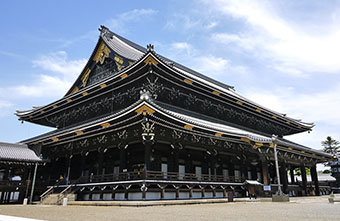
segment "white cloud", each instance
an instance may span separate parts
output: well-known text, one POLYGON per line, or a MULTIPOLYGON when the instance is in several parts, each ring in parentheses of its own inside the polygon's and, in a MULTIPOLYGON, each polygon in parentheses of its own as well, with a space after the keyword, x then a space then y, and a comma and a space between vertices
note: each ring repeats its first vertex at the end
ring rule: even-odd
POLYGON ((58 98, 64 95, 71 86, 85 65, 87 61, 86 59, 70 60, 67 57, 67 53, 63 51, 58 52, 45 55, 42 56, 38 59, 33 61, 33 66, 40 69, 39 71, 43 71, 46 73, 37 75, 29 82, 27 84, 12 86, 5 88, 0 88, 0 98, 7 99, 17 99, 15 100, 25 99, 31 97, 58 98))
POLYGON ((339 140, 339 133, 338 126, 340 123, 340 116, 338 110, 340 110, 340 102, 339 98, 340 90, 340 84, 321 92, 307 93, 299 92, 292 88, 273 88, 272 90, 255 88, 248 88, 244 96, 264 106, 282 113, 288 113, 287 116, 309 122, 314 122, 316 125, 311 133, 312 134, 305 133, 289 136, 288 138, 294 141, 317 149, 321 148, 320 143, 325 137, 330 135, 339 140))
POLYGON ((187 42, 174 42, 166 49, 171 54, 167 56, 175 58, 177 61, 205 75, 213 77, 230 75, 243 74, 246 72, 246 68, 242 66, 232 65, 230 61, 224 58, 208 54, 203 53, 198 49, 193 46, 187 42))
POLYGON ((120 34, 125 33, 129 30, 125 27, 127 23, 132 22, 138 22, 142 19, 144 18, 144 19, 149 17, 157 13, 158 12, 152 9, 135 9, 118 15, 114 18, 107 20, 104 24, 113 31, 119 31, 120 34))
POLYGON ((340 110, 340 102, 339 98, 340 90, 340 84, 337 85, 332 87, 327 90, 319 92, 309 93, 304 93, 296 90, 292 88, 274 88, 270 90, 256 88, 251 88, 245 93, 247 98, 259 103, 264 106, 269 107, 272 109, 285 113, 292 114, 292 117, 306 120, 311 121, 315 121, 325 123, 329 125, 340 125, 340 116, 337 110, 340 110))
POLYGON ((340 27, 323 23, 322 31, 320 31, 321 27, 316 31, 312 31, 302 25, 290 22, 279 16, 278 9, 266 1, 232 0, 228 1, 218 0, 212 1, 204 1, 208 7, 212 7, 214 13, 219 13, 227 18, 232 18, 242 22, 246 28, 236 34, 222 32, 212 35, 213 39, 226 44, 234 44, 245 50, 251 50, 256 56, 260 55, 264 59, 270 59, 273 63, 273 67, 281 71, 286 71, 293 75, 301 76, 301 72, 320 72, 337 73, 340 69, 340 43, 339 39, 340 35, 340 27))
POLYGON ((14 105, 8 101, 4 100, 0 100, 0 117, 3 116, 7 115, 10 111, 10 108, 14 105))

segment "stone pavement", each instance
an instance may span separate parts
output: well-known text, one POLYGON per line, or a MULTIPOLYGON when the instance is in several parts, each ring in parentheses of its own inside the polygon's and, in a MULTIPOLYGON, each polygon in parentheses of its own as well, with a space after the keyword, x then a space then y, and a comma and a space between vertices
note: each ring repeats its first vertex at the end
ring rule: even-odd
POLYGON ((147 220, 149 221, 158 220, 247 220, 340 220, 340 203, 332 204, 328 203, 328 196, 322 196, 320 197, 307 197, 291 198, 291 202, 283 203, 274 203, 267 199, 262 199, 255 201, 246 200, 241 202, 187 205, 156 206, 148 207, 86 206, 70 206, 64 207, 60 206, 40 205, 32 205, 28 206, 16 205, 6 205, 0 206, 0 214, 46 220, 70 220, 74 221, 97 220, 147 220))

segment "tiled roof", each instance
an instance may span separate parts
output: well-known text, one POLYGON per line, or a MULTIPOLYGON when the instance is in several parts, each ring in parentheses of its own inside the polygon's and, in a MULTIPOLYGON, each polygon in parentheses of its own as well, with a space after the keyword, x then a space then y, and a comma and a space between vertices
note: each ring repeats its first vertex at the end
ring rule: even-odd
POLYGON ((38 156, 36 154, 33 150, 29 149, 27 145, 26 144, 14 143, 6 143, 0 142, 0 161, 20 162, 42 162, 43 160, 38 156))

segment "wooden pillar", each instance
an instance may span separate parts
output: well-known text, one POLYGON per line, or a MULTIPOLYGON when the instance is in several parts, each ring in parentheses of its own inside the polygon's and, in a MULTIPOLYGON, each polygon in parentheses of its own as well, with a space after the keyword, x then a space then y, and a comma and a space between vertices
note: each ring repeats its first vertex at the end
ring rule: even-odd
POLYGON ((280 174, 280 179, 283 187, 282 190, 286 195, 288 192, 288 183, 286 166, 283 162, 280 166, 279 170, 280 174))
POLYGON ((193 187, 191 185, 189 188, 189 198, 192 198, 193 194, 193 187))
POLYGON ((290 168, 290 174, 291 184, 295 184, 294 170, 294 168, 292 165, 290 168))
MULTIPOLYGON (((6 166, 5 166, 4 170, 5 168, 3 179, 4 181, 8 181, 9 168, 6 166)), ((0 191, 2 192, 0 200, 0 203, 4 203, 6 201, 5 194, 6 196, 6 192, 4 191, 0 191)))
POLYGON ((211 159, 211 170, 212 180, 216 181, 216 176, 217 175, 216 171, 217 173, 216 168, 216 155, 212 154, 211 159))
POLYGON ((172 146, 174 147, 173 152, 173 165, 172 172, 174 172, 178 173, 179 171, 179 147, 176 145, 172 146))
POLYGON ((316 196, 320 196, 320 192, 318 178, 317 173, 316 166, 317 165, 311 167, 311 173, 312 181, 315 187, 315 194, 316 196))
POLYGON ((257 167, 253 165, 251 167, 251 178, 249 179, 253 180, 257 180, 257 167))
POLYGON ((232 180, 229 180, 229 182, 235 182, 234 177, 235 179, 235 169, 234 164, 230 159, 228 166, 228 172, 230 177, 232 177, 232 180))
POLYGON ((240 166, 241 166, 241 176, 246 179, 248 179, 248 166, 246 162, 244 160, 240 166))
POLYGON ((307 178, 306 173, 305 166, 301 165, 303 166, 300 166, 302 181, 302 195, 307 195, 307 178))
POLYGON ((151 155, 151 151, 152 143, 149 141, 148 141, 144 142, 145 149, 144 152, 144 169, 146 170, 150 170, 151 166, 151 159, 150 161, 151 155))
POLYGON ((103 173, 103 163, 104 155, 103 151, 100 150, 98 153, 98 164, 97 175, 102 175, 103 173))
POLYGON ((81 154, 81 167, 80 176, 84 176, 84 172, 86 160, 86 158, 85 154, 81 154))
POLYGON ((175 187, 176 193, 176 199, 179 199, 179 191, 181 186, 177 186, 175 187))
POLYGON ((126 170, 126 150, 124 146, 121 146, 119 147, 120 151, 119 167, 119 172, 122 173, 125 168, 126 170))
POLYGON ((267 186, 270 184, 268 176, 268 162, 266 160, 262 160, 261 162, 262 166, 262 180, 264 185, 267 186))

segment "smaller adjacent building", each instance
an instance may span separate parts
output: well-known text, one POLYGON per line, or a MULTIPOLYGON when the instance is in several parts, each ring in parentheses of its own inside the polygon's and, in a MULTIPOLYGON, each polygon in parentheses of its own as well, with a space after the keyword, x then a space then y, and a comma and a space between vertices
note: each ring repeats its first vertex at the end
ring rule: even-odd
POLYGON ((35 150, 28 147, 28 145, 20 143, 8 143, 0 142, 0 203, 4 203, 21 202, 26 197, 28 197, 28 191, 32 183, 33 174, 34 170, 33 169, 35 165, 44 164, 45 161, 37 154, 38 150, 35 150))

